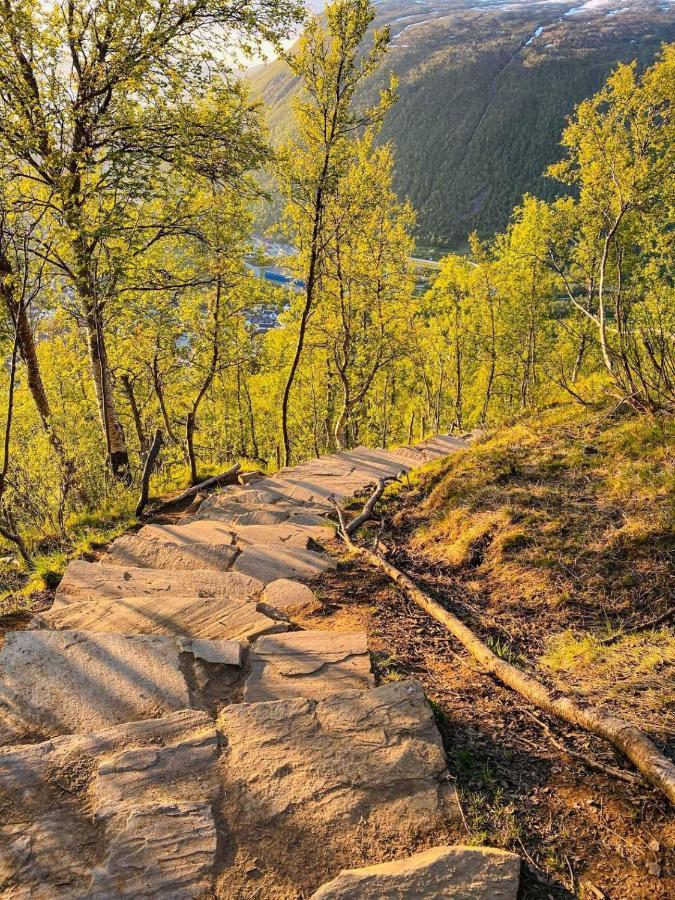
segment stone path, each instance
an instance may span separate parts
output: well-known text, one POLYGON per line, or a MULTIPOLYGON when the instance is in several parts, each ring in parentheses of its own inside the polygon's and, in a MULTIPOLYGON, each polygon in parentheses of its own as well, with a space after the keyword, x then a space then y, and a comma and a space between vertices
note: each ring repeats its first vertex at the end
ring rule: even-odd
POLYGON ((308 581, 336 566, 321 545, 333 535, 331 496, 341 501, 385 476, 397 474, 465 446, 460 439, 438 436, 414 446, 386 452, 362 447, 328 456, 210 496, 191 518, 174 525, 149 525, 115 540, 100 563, 76 561, 69 564, 51 609, 35 619, 32 629, 8 634, 0 654, 0 896, 11 898, 295 898, 312 894, 317 898, 451 897, 516 900, 519 857, 485 848, 438 847, 407 858, 355 870, 353 864, 365 858, 390 860, 392 847, 430 846, 434 831, 459 813, 438 730, 420 686, 412 681, 375 685, 365 634, 294 630, 292 612, 315 599, 308 581))

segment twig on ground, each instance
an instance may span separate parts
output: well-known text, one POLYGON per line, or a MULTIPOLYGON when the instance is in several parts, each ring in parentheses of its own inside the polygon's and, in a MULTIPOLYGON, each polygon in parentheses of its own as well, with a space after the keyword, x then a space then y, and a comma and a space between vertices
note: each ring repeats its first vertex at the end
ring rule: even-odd
POLYGON ((641 778, 629 772, 602 763, 587 755, 571 749, 565 744, 554 736, 549 726, 530 711, 522 707, 522 711, 536 722, 546 733, 550 742, 561 752, 582 762, 589 767, 603 772, 633 785, 643 782, 641 778))

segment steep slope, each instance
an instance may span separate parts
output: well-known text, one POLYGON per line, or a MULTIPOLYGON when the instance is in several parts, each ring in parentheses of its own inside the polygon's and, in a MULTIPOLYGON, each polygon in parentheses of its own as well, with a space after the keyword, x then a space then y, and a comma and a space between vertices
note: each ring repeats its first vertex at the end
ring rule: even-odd
MULTIPOLYGON (((513 206, 527 190, 552 198, 562 188, 541 174, 560 154, 559 141, 565 120, 580 100, 596 92, 617 62, 637 59, 640 65, 650 64, 662 42, 675 40, 675 4, 661 0, 639 0, 628 5, 610 0, 591 0, 575 8, 572 2, 510 2, 483 0, 385 0, 378 4, 377 25, 389 24, 393 33, 388 65, 368 89, 375 93, 391 69, 398 75, 400 100, 388 118, 382 137, 394 141, 397 153, 396 189, 412 201, 419 215, 419 242, 422 248, 458 247, 472 228, 487 236, 504 227, 513 206)), ((268 121, 276 140, 288 134, 290 126, 290 100, 297 89, 284 63, 277 61, 248 71, 253 90, 269 105, 268 121)))

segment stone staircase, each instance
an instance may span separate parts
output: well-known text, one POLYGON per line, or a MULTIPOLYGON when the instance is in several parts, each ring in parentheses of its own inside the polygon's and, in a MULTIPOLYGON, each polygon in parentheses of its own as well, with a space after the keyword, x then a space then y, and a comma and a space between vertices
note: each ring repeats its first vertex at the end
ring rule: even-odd
POLYGON ((148 525, 115 541, 99 563, 76 561, 69 564, 51 609, 35 620, 33 629, 9 633, 0 652, 0 896, 11 898, 305 898, 332 874, 338 877, 319 888, 314 898, 453 897, 516 900, 519 858, 487 848, 439 847, 409 857, 411 850, 432 844, 434 832, 459 813, 438 730, 420 686, 411 681, 374 685, 365 634, 293 630, 292 612, 314 598, 306 582, 336 566, 319 545, 333 534, 330 497, 342 501, 384 476, 397 474, 465 446, 461 439, 439 436, 393 452, 360 448, 318 459, 242 486, 229 487, 205 499, 196 515, 175 525, 148 525), (356 859, 389 859, 394 855, 407 858, 361 869, 349 869, 356 859))

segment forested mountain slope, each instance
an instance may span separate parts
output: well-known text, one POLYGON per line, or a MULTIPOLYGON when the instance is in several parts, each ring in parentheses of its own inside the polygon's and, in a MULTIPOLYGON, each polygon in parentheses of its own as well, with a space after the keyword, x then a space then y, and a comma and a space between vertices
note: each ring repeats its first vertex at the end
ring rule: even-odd
MULTIPOLYGON (((595 0, 574 6, 572 2, 477 2, 473 0, 382 0, 375 25, 390 24, 393 43, 385 66, 368 88, 372 95, 383 85, 391 69, 398 75, 400 100, 388 115, 381 137, 395 144, 397 165, 396 189, 412 202, 418 214, 418 240, 421 247, 461 247, 469 231, 476 229, 485 237, 504 227, 512 209, 526 190, 548 199, 562 192, 562 186, 542 175, 547 165, 560 157, 559 141, 565 120, 578 102, 596 92, 617 62, 637 59, 641 66, 650 63, 662 42, 675 40, 675 3, 649 0, 629 3, 595 0)), ((256 93, 269 105, 268 120, 275 139, 281 139, 290 125, 290 100, 297 89, 284 62, 276 61, 250 70, 248 76, 256 93)))

